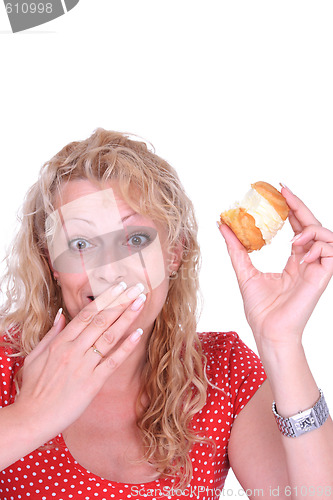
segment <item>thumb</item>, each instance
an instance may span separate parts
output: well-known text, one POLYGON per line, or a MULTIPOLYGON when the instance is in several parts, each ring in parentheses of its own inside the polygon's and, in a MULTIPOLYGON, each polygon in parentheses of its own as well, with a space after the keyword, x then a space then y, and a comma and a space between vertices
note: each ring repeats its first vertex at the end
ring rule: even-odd
POLYGON ((252 264, 251 260, 247 251, 240 241, 238 239, 233 231, 225 224, 219 224, 219 230, 222 236, 224 237, 229 255, 238 281, 240 285, 241 285, 250 278, 255 275, 258 271, 252 264))

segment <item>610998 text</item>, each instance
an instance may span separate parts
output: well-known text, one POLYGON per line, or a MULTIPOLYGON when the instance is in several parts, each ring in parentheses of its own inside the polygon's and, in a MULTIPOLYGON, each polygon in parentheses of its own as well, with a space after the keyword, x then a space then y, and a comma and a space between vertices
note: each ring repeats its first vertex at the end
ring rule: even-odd
POLYGON ((22 3, 6 3, 6 10, 8 14, 14 13, 21 14, 45 14, 43 13, 52 14, 52 3, 46 3, 41 2, 37 3, 30 3, 24 2, 22 3))

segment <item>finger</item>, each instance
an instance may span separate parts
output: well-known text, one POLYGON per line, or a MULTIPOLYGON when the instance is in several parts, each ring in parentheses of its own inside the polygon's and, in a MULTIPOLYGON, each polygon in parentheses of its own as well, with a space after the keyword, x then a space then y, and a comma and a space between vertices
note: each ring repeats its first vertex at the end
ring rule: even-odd
POLYGON ((127 288, 126 283, 122 281, 106 290, 106 291, 95 298, 91 304, 95 307, 98 312, 105 309, 109 306, 115 304, 118 299, 127 288))
POLYGON ((114 304, 118 297, 123 294, 126 284, 122 282, 109 288, 80 311, 68 324, 64 330, 62 335, 66 341, 74 340, 91 322, 93 318, 97 316, 99 312, 107 308, 112 304, 114 304))
POLYGON ((127 308, 109 328, 103 332, 103 333, 100 337, 95 339, 94 344, 99 351, 105 356, 109 353, 112 348, 117 344, 124 334, 128 330, 130 326, 138 316, 141 312, 144 306, 146 299, 146 294, 140 294, 127 308))
POLYGON ((300 224, 298 220, 294 214, 292 210, 290 210, 288 216, 289 221, 292 228, 295 234, 299 233, 303 230, 303 226, 300 224))
POLYGON ((64 328, 66 323, 64 315, 62 313, 62 308, 59 310, 55 319, 55 323, 42 339, 26 358, 30 362, 43 352, 46 351, 45 350, 53 340, 64 328))
POLYGON ((239 284, 243 283, 257 273, 256 268, 252 264, 251 260, 245 248, 230 228, 225 224, 220 224, 219 229, 226 242, 227 248, 231 261, 233 267, 235 271, 239 284))
MULTIPOLYGON (((310 225, 305 228, 300 232, 294 236, 294 237, 291 241, 293 246, 292 249, 292 255, 290 259, 289 263, 286 267, 286 270, 294 266, 299 264, 299 262, 304 262, 304 257, 311 249, 316 241, 323 242, 333 246, 333 232, 321 226, 315 225, 310 225), (297 256, 297 259, 294 258, 297 256)), ((316 260, 317 256, 314 260, 316 260)))
POLYGON ((301 226, 305 227, 312 224, 321 225, 319 221, 318 221, 313 214, 300 198, 293 194, 290 189, 286 187, 282 187, 281 193, 284 197, 288 205, 301 226))
POLYGON ((322 241, 326 243, 333 244, 333 232, 321 226, 313 225, 309 225, 305 229, 298 234, 292 239, 292 243, 297 246, 301 245, 305 245, 312 241, 322 241))
POLYGON ((325 266, 328 267, 331 275, 333 271, 333 247, 331 244, 320 242, 322 241, 316 241, 311 248, 303 258, 301 263, 310 263, 314 262, 318 259, 320 259, 322 264, 325 262, 325 266))
MULTIPOLYGON (((103 333, 107 331, 110 327, 124 312, 129 305, 141 294, 144 287, 140 282, 138 284, 130 288, 120 296, 121 300, 116 306, 108 307, 94 316, 92 320, 75 340, 79 345, 81 351, 86 351, 100 338, 103 333)), ((133 316, 133 320, 138 314, 137 310, 130 309, 130 311, 133 316)), ((131 325, 129 322, 127 326, 131 325)))
POLYGON ((117 350, 103 360, 97 365, 93 373, 96 374, 98 380, 102 380, 103 383, 128 357, 135 349, 140 340, 142 336, 143 331, 142 329, 138 329, 124 340, 117 350))

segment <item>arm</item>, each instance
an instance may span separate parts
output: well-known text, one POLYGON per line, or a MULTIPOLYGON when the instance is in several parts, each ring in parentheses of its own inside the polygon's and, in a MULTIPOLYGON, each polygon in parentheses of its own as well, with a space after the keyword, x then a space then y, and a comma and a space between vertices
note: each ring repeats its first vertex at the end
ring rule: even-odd
MULTIPOLYGON (((300 411, 312 407, 319 397, 319 391, 308 366, 302 345, 302 335, 306 324, 315 306, 333 274, 333 233, 322 227, 307 207, 285 187, 282 192, 286 199, 291 210, 289 218, 295 232, 301 234, 293 242, 293 251, 282 274, 263 274, 253 267, 248 254, 228 227, 222 226, 221 231, 226 240, 232 263, 236 273, 243 298, 246 316, 254 335, 259 353, 267 374, 272 393, 269 402, 267 397, 265 409, 257 407, 251 402, 249 408, 244 408, 235 423, 230 444, 234 463, 237 470, 240 466, 236 451, 243 453, 236 444, 239 440, 237 433, 242 434, 242 421, 246 422, 244 426, 252 427, 256 424, 249 419, 259 419, 262 411, 271 422, 272 432, 275 421, 271 411, 271 404, 274 398, 280 416, 289 417, 300 411)), ((274 448, 269 445, 268 433, 257 429, 255 434, 261 455, 266 462, 260 466, 260 476, 254 472, 255 462, 251 459, 246 465, 250 474, 254 474, 259 484, 266 484, 266 489, 274 476, 267 464, 274 464, 273 469, 281 471, 281 460, 285 463, 286 468, 279 479, 282 484, 289 484, 291 488, 289 498, 296 498, 300 496, 299 487, 311 488, 313 498, 324 498, 322 487, 333 487, 333 446, 332 442, 333 428, 332 422, 329 418, 322 427, 297 438, 290 438, 274 431, 276 438, 274 448), (278 452, 276 456, 276 446, 279 441, 278 452)), ((255 441, 250 444, 255 448, 255 441)))
POLYGON ((15 403, 0 409, 0 440, 1 444, 0 453, 0 471, 4 469, 37 448, 42 445, 56 435, 51 431, 49 422, 41 422, 36 419, 31 412, 22 413, 15 403))
POLYGON ((317 467, 321 473, 321 465, 325 460, 321 453, 326 448, 330 457, 332 452, 330 448, 333 439, 332 424, 330 417, 320 429, 296 439, 284 437, 280 434, 271 409, 271 403, 274 398, 268 379, 259 389, 238 415, 233 425, 228 448, 228 453, 230 464, 237 478, 244 490, 253 493, 248 497, 270 500, 275 496, 281 499, 319 497, 323 500, 333 495, 332 478, 327 484, 323 483, 317 486, 312 483, 314 461, 312 457, 312 451, 316 446, 320 451, 320 456, 317 462, 317 467), (303 483, 289 477, 290 466, 287 461, 291 459, 297 461, 302 468, 302 473, 309 468, 308 479, 303 483), (295 446, 291 455, 288 449, 290 440, 295 446), (323 437, 314 438, 319 430, 323 437), (307 440, 311 438, 316 440, 315 445, 307 440), (284 443, 285 439, 287 446, 285 450, 284 443))
MULTIPOLYGON (((330 488, 333 495, 333 424, 330 418, 320 427, 296 438, 285 437, 281 433, 281 438, 285 452, 290 485, 297 486, 299 492, 303 486, 308 488, 308 491, 315 489, 316 493, 315 498, 323 496, 320 488, 330 488)), ((263 348, 261 356, 267 367, 268 375, 272 388, 273 395, 279 414, 285 418, 296 414, 300 411, 311 408, 319 398, 318 388, 310 370, 302 346, 296 346, 292 350, 290 346, 274 353, 274 356, 263 348)))
POLYGON ((267 379, 241 411, 237 417, 232 427, 228 448, 228 456, 231 467, 238 480, 250 498, 261 498, 265 499, 272 498, 271 490, 279 489, 279 498, 284 498, 283 492, 288 483, 288 473, 285 454, 280 434, 271 411, 272 392, 267 379), (255 490, 259 493, 255 496, 255 490))

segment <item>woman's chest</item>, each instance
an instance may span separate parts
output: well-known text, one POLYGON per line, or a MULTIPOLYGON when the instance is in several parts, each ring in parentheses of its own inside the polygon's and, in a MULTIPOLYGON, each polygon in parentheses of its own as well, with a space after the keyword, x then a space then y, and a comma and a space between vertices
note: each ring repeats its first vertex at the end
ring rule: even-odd
POLYGON ((144 460, 144 452, 140 432, 136 424, 135 414, 131 414, 114 417, 110 421, 107 415, 97 415, 94 421, 90 416, 81 418, 69 427, 63 434, 64 441, 72 457, 83 467, 94 474, 108 480, 124 483, 142 483, 152 481, 158 478, 159 474, 154 467, 144 460))

